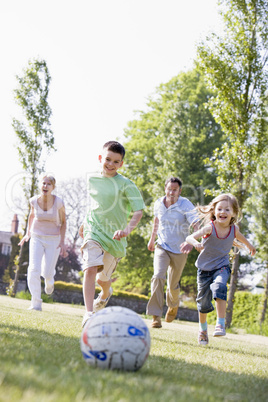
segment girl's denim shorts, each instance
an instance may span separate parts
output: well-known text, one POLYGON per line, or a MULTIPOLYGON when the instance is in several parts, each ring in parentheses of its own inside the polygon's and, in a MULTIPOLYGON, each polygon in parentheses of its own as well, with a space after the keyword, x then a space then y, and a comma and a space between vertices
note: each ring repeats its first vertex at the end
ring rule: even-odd
POLYGON ((198 293, 196 298, 198 311, 202 313, 206 313, 210 312, 214 310, 212 303, 212 299, 217 299, 227 300, 227 283, 231 273, 231 269, 229 265, 210 271, 205 271, 198 269, 197 273, 197 277, 198 293))

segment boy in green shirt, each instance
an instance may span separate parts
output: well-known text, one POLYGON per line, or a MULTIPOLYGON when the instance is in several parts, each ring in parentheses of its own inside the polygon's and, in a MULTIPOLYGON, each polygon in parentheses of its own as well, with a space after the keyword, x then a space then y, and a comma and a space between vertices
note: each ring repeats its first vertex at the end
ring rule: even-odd
POLYGON ((132 181, 116 172, 123 164, 123 160, 125 153, 124 147, 116 141, 110 141, 104 144, 102 155, 99 155, 99 160, 102 166, 102 173, 90 177, 89 182, 90 207, 83 224, 80 228, 79 233, 83 239, 82 250, 84 278, 83 285, 83 294, 86 311, 83 319, 82 326, 84 326, 93 313, 98 311, 106 306, 112 294, 111 277, 120 259, 125 256, 127 243, 126 238, 138 224, 142 216, 145 205, 138 189, 132 181), (94 301, 95 289, 95 282, 97 276, 97 282, 102 289, 97 299, 94 301), (128 224, 128 218, 132 210, 134 212, 128 224))

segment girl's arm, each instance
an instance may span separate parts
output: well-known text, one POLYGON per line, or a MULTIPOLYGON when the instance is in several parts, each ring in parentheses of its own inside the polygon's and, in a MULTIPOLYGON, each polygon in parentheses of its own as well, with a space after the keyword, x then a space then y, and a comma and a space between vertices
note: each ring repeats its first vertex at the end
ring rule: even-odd
POLYGON ((154 221, 151 236, 147 246, 149 251, 154 251, 155 249, 155 240, 156 238, 159 225, 159 220, 156 216, 154 219, 154 221))
POLYGON ((21 240, 18 244, 19 246, 23 246, 23 244, 29 240, 31 236, 31 227, 33 222, 34 216, 34 208, 31 204, 31 208, 28 220, 27 226, 27 230, 26 234, 21 240))
POLYGON ((212 231, 212 226, 209 224, 198 230, 192 234, 188 236, 187 235, 186 242, 192 245, 196 250, 200 252, 203 248, 203 245, 199 242, 196 240, 206 235, 210 235, 212 231))
POLYGON ((251 255, 254 256, 255 252, 256 254, 256 250, 255 248, 245 237, 240 231, 238 226, 236 224, 235 227, 235 235, 236 239, 245 245, 249 250, 251 255))
MULTIPOLYGON (((188 254, 192 251, 193 246, 186 241, 184 242, 180 245, 180 249, 181 253, 188 254)), ((198 229, 199 231, 199 222, 197 222, 193 224, 193 230, 195 233, 198 229)))

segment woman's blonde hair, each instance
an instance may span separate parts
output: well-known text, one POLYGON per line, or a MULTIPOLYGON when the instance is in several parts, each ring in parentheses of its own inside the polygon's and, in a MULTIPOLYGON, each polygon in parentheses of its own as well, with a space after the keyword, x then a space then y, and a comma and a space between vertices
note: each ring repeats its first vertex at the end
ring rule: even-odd
POLYGON ((207 206, 203 206, 197 205, 196 210, 198 211, 199 219, 200 217, 200 222, 204 225, 216 219, 215 214, 215 209, 217 204, 222 201, 227 201, 231 206, 233 210, 234 214, 234 215, 231 219, 230 224, 234 224, 239 222, 241 220, 242 216, 242 215, 237 198, 233 195, 229 193, 224 193, 226 194, 221 194, 214 198, 207 206))

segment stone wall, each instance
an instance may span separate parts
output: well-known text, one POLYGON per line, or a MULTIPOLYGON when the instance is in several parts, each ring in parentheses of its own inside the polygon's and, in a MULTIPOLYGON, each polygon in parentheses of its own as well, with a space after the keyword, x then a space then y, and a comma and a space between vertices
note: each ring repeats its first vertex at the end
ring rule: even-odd
POLYGON ((0 282, 0 294, 2 295, 6 295, 6 289, 8 286, 8 284, 1 281, 0 282))
MULTIPOLYGON (((112 296, 109 302, 108 306, 122 306, 130 309, 134 311, 139 314, 145 314, 146 310, 147 300, 139 300, 134 298, 126 297, 127 298, 122 297, 112 296)), ((83 296, 81 291, 71 291, 65 290, 55 289, 52 296, 55 302, 73 304, 84 305, 83 296)), ((195 310, 184 308, 179 308, 177 318, 181 320, 194 322, 198 322, 198 312, 195 310)), ((0 294, 5 295, 6 291, 7 284, 0 281, 0 294)), ((18 285, 18 291, 22 290, 26 290, 26 281, 21 281, 18 285)), ((163 309, 163 314, 166 314, 167 308, 165 305, 163 309)))
MULTIPOLYGON (((108 306, 122 306, 130 309, 134 311, 139 314, 145 314, 146 312, 147 300, 140 300, 128 297, 124 298, 125 297, 112 296, 109 301, 108 306)), ((53 295, 53 300, 59 302, 64 303, 84 305, 83 299, 83 296, 81 292, 68 291, 64 290, 59 290, 55 289, 53 295)), ((197 310, 190 309, 184 308, 179 308, 177 318, 181 320, 189 321, 194 322, 198 322, 198 314, 197 310)), ((162 312, 166 315, 167 308, 165 305, 162 312)))
MULTIPOLYGON (((8 283, 3 283, 5 282, 0 281, 0 295, 6 295, 7 293, 6 294, 6 289, 7 289, 9 285, 8 283)), ((24 291, 26 290, 26 281, 19 281, 17 287, 17 292, 24 291)))

